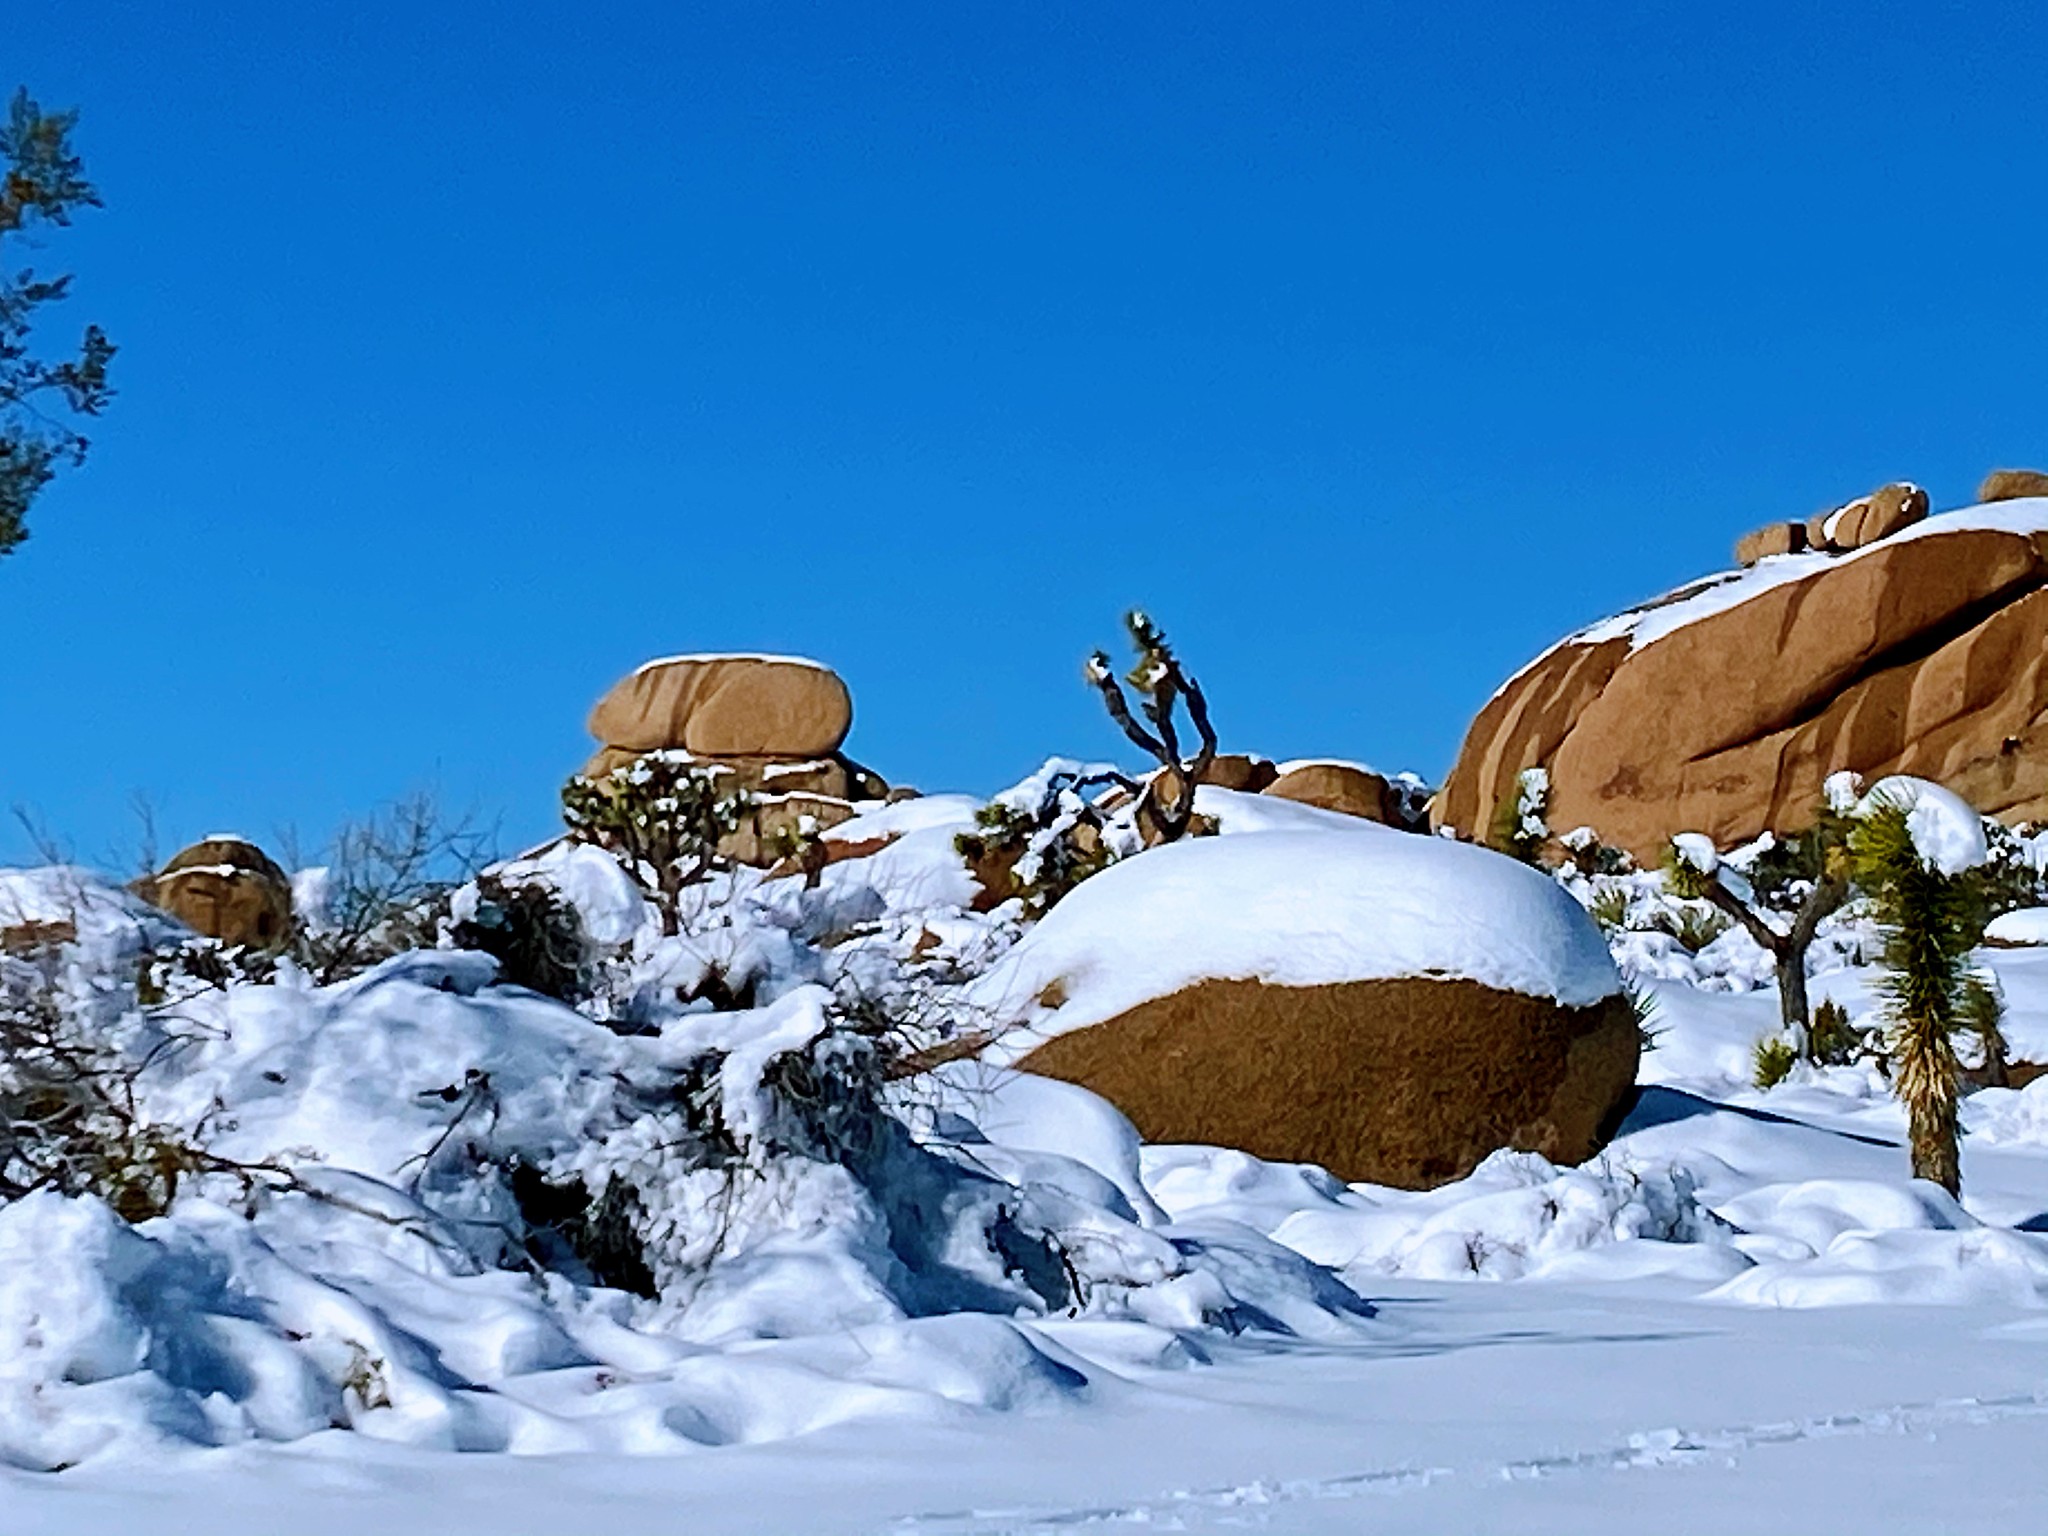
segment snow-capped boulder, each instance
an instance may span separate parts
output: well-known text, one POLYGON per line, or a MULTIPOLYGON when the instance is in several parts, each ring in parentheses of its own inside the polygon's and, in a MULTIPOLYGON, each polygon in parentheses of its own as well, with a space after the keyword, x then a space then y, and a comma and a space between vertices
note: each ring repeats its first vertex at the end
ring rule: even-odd
POLYGON ((1924 489, 1909 482, 1895 482, 1806 521, 1807 547, 1842 552, 1860 549, 1899 532, 1927 517, 1930 501, 1924 489))
POLYGON ((852 707, 848 688, 836 673, 818 663, 800 658, 697 654, 648 662, 618 683, 595 705, 589 720, 590 733, 604 744, 637 752, 678 749, 709 757, 750 757, 799 762, 824 757, 839 749, 851 727, 852 707))
POLYGON ((1423 1187, 1461 1176, 1502 1145, 1576 1164, 1601 1146, 1631 1102, 1639 1053, 1638 1023, 1596 926, 1559 887, 1528 867, 1474 846, 1368 828, 1353 836, 1281 831, 1180 842, 1121 862, 1077 888, 968 994, 996 1032, 986 1059, 1078 1083, 1113 1101, 1150 1141, 1206 1142, 1238 1147, 1269 1159, 1318 1163, 1349 1179, 1423 1187))
POLYGON ((255 844, 233 835, 214 835, 179 852, 147 885, 146 898, 196 931, 227 944, 264 948, 280 947, 290 936, 293 921, 292 884, 279 866, 255 844))
MULTIPOLYGON (((2048 520, 2048 496, 1974 507, 1929 518, 1846 555, 1790 554, 1685 587, 1645 607, 1595 625, 1552 649, 1501 688, 1476 718, 1433 810, 1437 824, 1479 837, 1524 768, 1549 771, 1548 821, 1554 827, 1592 826, 1606 842, 1654 859, 1674 831, 1699 831, 1723 847, 1802 828, 1816 815, 1828 776, 1849 769, 1873 779, 1900 772, 1939 782, 1986 812, 2012 822, 2048 817, 2048 520)), ((1828 539, 1859 540, 1888 517, 1876 498, 1852 519, 1835 513, 1828 539)))

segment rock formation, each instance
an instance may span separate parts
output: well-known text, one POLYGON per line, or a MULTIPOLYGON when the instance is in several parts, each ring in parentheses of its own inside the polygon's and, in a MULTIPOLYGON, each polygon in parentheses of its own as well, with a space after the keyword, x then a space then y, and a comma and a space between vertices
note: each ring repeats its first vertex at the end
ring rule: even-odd
POLYGON ((838 752, 851 727, 852 703, 844 680, 821 664, 797 658, 698 654, 648 662, 613 686, 591 711, 589 729, 603 744, 581 771, 586 777, 600 777, 650 751, 679 752, 732 775, 734 785, 753 796, 745 821, 723 848, 727 856, 752 865, 774 865, 786 853, 789 833, 837 825, 854 815, 854 801, 880 799, 891 794, 886 781, 838 752))
POLYGON ((1505 1145, 1576 1163, 1596 1153, 1632 1103, 1640 1048, 1638 1023, 1593 921, 1546 876, 1502 856, 1448 840, 1365 830, 1355 833, 1241 833, 1181 842, 1122 861, 1079 886, 969 993, 967 1014, 987 1014, 994 1041, 984 1059, 1080 1084, 1112 1100, 1150 1140, 1234 1145, 1269 1159, 1319 1163, 1346 1178, 1424 1188, 1459 1176, 1505 1145))
POLYGON ((259 847, 238 837, 213 836, 191 846, 174 856, 155 877, 142 882, 138 894, 201 934, 229 945, 265 949, 279 948, 289 940, 293 926, 292 892, 288 876, 259 847))
POLYGON ((1509 680, 1479 713, 1434 807, 1434 820, 1468 837, 1483 838, 1500 797, 1513 794, 1519 771, 1540 765, 1549 773, 1548 823, 1558 832, 1590 825, 1604 841, 1654 859, 1674 832, 1699 830, 1725 846, 1807 825, 1818 809, 1824 779, 1837 770, 1928 777, 2010 822, 2048 818, 2048 499, 1958 511, 1911 526, 1916 497, 1878 493, 1822 519, 1825 539, 1865 541, 1850 554, 1801 553, 1695 584, 1566 640, 1509 680))

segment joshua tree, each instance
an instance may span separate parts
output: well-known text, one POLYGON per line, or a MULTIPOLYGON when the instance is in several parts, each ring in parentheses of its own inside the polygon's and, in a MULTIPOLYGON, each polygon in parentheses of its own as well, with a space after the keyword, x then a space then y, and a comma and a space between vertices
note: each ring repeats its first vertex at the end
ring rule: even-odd
POLYGON ((1163 633, 1142 611, 1132 610, 1125 621, 1139 658, 1124 680, 1139 695, 1139 707, 1152 729, 1137 722, 1105 652, 1097 651, 1088 660, 1084 675, 1101 693, 1111 717, 1131 741, 1161 763, 1140 804, 1140 824, 1149 821, 1158 842, 1173 842, 1187 833, 1193 818, 1195 792, 1215 758, 1217 743, 1204 694, 1173 653, 1163 633), (1183 705, 1200 743, 1193 758, 1185 758, 1174 716, 1177 705, 1183 705))
POLYGON ((1678 898, 1704 900, 1736 921, 1773 959, 1783 1022, 1801 1054, 1809 1061, 1818 1060, 1812 1037, 1806 977, 1806 957, 1821 921, 1844 905, 1849 893, 1848 818, 1832 808, 1824 810, 1812 829, 1779 843, 1746 881, 1730 875, 1705 836, 1685 833, 1674 839, 1665 863, 1666 885, 1678 898))
MULTIPOLYGON (((115 350, 97 325, 86 326, 76 357, 53 362, 31 355, 29 336, 38 309, 67 296, 70 276, 43 277, 28 269, 9 273, 0 257, 0 557, 25 539, 28 509, 61 462, 82 463, 89 440, 51 413, 56 408, 75 416, 96 416, 111 397, 106 370, 115 350)), ((75 209, 101 205, 69 140, 76 112, 45 113, 24 90, 17 91, 0 126, 0 247, 43 226, 67 226, 75 209)))
POLYGON ((1911 788, 1889 791, 1881 784, 1867 801, 1848 837, 1857 882, 1872 896, 1884 936, 1885 991, 1894 1089, 1907 1109, 1913 1175, 1939 1183, 1954 1196, 1960 1189, 1958 1102, 1961 1088, 1954 1033, 1968 1025, 1970 1016, 1968 955, 1983 933, 1983 901, 1976 870, 1963 861, 1933 857, 1917 841, 1911 788))

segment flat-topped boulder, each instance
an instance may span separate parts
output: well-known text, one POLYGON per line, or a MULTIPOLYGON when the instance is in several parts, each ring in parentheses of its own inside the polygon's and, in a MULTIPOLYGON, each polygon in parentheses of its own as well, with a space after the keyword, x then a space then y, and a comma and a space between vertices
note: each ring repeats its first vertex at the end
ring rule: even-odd
MULTIPOLYGON (((1922 519, 1848 554, 1793 553, 1695 583, 1565 640, 1510 679, 1479 712, 1433 808, 1436 824, 1481 839, 1524 768, 1547 769, 1551 828, 1592 827, 1604 841, 1654 860, 1674 832, 1700 831, 1723 847, 1808 826, 1821 804, 1824 780, 1837 771, 1930 778, 2007 821, 2048 819, 2048 499, 2031 497, 1922 519)), ((1828 537, 1861 537, 1866 513, 1832 528, 1828 537)))
POLYGON ((834 671, 814 661, 789 657, 708 654, 674 657, 648 662, 613 686, 596 705, 589 718, 589 730, 603 745, 632 753, 673 749, 707 757, 738 757, 798 761, 828 757, 843 744, 852 724, 852 702, 847 687, 834 671))
POLYGON ((1503 1145, 1574 1163, 1597 1153, 1632 1102, 1640 1048, 1639 1026, 1596 925, 1556 883, 1511 859, 1462 843, 1364 827, 1355 837, 1293 832, 1241 833, 1181 842, 1125 859, 1080 885, 969 992, 969 1007, 989 1021, 995 1037, 984 1060, 1081 1084, 1115 1102, 1149 1140, 1234 1146, 1268 1159, 1318 1163, 1349 1179, 1425 1188, 1460 1176, 1503 1145))

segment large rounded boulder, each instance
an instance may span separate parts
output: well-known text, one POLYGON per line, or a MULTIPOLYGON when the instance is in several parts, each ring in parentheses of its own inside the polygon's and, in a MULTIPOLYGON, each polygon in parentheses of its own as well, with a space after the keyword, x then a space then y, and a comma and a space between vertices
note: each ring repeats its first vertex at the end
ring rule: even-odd
POLYGON ((1318 1163, 1348 1179, 1426 1188, 1461 1176, 1499 1147, 1516 1147, 1572 1164, 1595 1154, 1632 1102, 1640 1046, 1638 1022, 1596 926, 1559 887, 1535 871, 1481 848, 1364 825, 1355 833, 1245 833, 1178 843, 1128 859, 1079 886, 970 993, 996 1035, 985 1060, 1077 1083, 1115 1102, 1149 1140, 1227 1144, 1269 1159, 1318 1163))
POLYGON ((828 757, 842 745, 852 725, 850 691, 838 674, 818 663, 797 658, 732 655, 672 657, 644 664, 612 687, 595 706, 589 720, 590 733, 607 746, 633 752, 678 749, 703 757, 746 757, 792 762, 828 757))
POLYGON ((1432 810, 1437 825, 1482 838, 1525 768, 1547 769, 1551 828, 1593 827, 1603 841, 1655 859, 1675 832, 1701 831, 1723 846, 1802 829, 1819 813, 1825 779, 1845 769, 1873 779, 1899 773, 1937 781, 1988 813, 2013 821, 2048 818, 2048 498, 2025 498, 1929 517, 1845 554, 1789 553, 1691 585, 1565 640, 1510 679, 1480 711, 1432 810))
POLYGON ((233 835, 216 834, 186 848, 172 858, 158 874, 145 881, 144 897, 200 934, 228 945, 268 950, 281 947, 291 938, 293 923, 292 885, 282 869, 255 844, 233 835))

